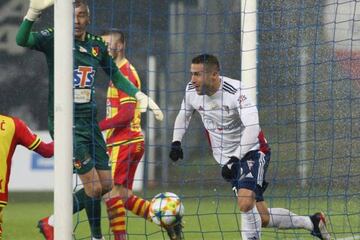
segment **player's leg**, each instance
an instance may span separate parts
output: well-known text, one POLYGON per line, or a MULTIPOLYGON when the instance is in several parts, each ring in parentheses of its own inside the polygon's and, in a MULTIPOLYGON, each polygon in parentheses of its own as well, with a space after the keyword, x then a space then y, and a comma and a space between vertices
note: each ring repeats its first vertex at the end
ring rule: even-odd
POLYGON ((263 181, 261 185, 257 185, 256 190, 256 205, 261 217, 262 223, 262 227, 272 227, 282 229, 293 229, 298 228, 310 230, 312 235, 319 237, 321 239, 330 239, 326 226, 325 215, 322 213, 316 213, 311 216, 299 216, 291 212, 287 209, 281 208, 268 208, 263 196, 268 184, 265 180, 265 177, 270 160, 271 153, 269 152, 264 156, 265 163, 262 169, 263 175, 262 177, 263 181))
MULTIPOLYGON (((92 152, 94 144, 96 145, 96 141, 94 141, 94 131, 96 136, 102 136, 96 124, 93 124, 91 119, 80 119, 75 119, 75 135, 73 149, 75 160, 73 164, 74 170, 80 177, 80 179, 84 178, 87 183, 87 187, 79 190, 73 194, 73 213, 78 212, 85 208, 87 213, 92 234, 96 240, 102 238, 100 222, 101 220, 101 193, 98 198, 98 192, 102 192, 101 186, 98 175, 94 168, 95 164, 94 154, 92 152), (93 175, 97 179, 90 180, 93 175), (94 198, 91 196, 97 196, 94 198)), ((52 215, 42 219, 38 223, 39 230, 44 236, 46 240, 54 240, 54 216, 52 215)), ((51 137, 53 138, 54 134, 53 129, 53 119, 49 117, 48 122, 51 137)), ((105 149, 105 143, 103 143, 103 149, 105 149)))
POLYGON ((259 213, 256 207, 255 200, 255 195, 254 191, 244 188, 240 188, 237 193, 238 206, 241 212, 241 234, 243 239, 261 239, 261 218, 259 213))
POLYGON ((96 239, 102 239, 101 226, 101 203, 102 189, 99 176, 95 168, 93 168, 87 172, 82 174, 78 174, 83 184, 85 192, 84 205, 88 219, 91 231, 92 237, 96 239))
POLYGON ((94 134, 93 142, 94 140, 94 145, 92 149, 94 149, 95 150, 91 152, 94 157, 95 155, 95 167, 98 173, 98 174, 102 188, 102 195, 103 195, 111 191, 112 187, 112 184, 111 165, 109 161, 109 157, 107 153, 106 145, 102 135, 99 129, 97 130, 99 131, 94 131, 93 136, 94 134))
POLYGON ((115 185, 117 183, 119 196, 123 198, 125 208, 130 211, 136 215, 141 217, 147 220, 150 220, 149 212, 150 202, 138 196, 134 195, 132 191, 135 175, 136 170, 141 159, 144 153, 144 142, 133 143, 128 145, 128 159, 129 160, 125 161, 127 172, 118 174, 126 177, 127 178, 121 177, 118 179, 114 178, 115 185))
MULTIPOLYGON (((261 216, 256 205, 256 201, 263 201, 262 193, 266 188, 266 182, 264 181, 266 172, 270 159, 270 151, 266 155, 260 151, 250 151, 240 160, 233 156, 228 163, 222 168, 222 174, 225 180, 231 182, 234 190, 237 194, 239 210, 241 210, 242 226, 242 237, 245 239, 260 239, 261 235, 261 216)), ((262 209, 260 213, 264 213, 262 209)), ((262 217, 266 217, 266 213, 262 217)))
POLYGON ((111 168, 109 165, 109 159, 106 150, 106 145, 97 124, 93 124, 90 133, 87 128, 86 130, 79 128, 78 133, 82 133, 77 135, 76 140, 79 146, 77 149, 76 153, 79 158, 83 158, 84 155, 88 154, 91 158, 91 164, 93 167, 89 172, 86 167, 77 170, 79 176, 83 184, 85 192, 85 198, 84 205, 88 218, 93 239, 102 239, 101 226, 101 201, 104 194, 111 190, 112 183, 111 176, 111 168), (83 143, 87 143, 87 148, 82 149, 83 143), (88 136, 84 140, 83 136, 88 136))
POLYGON ((270 219, 270 215, 268 210, 267 205, 265 201, 257 201, 256 204, 256 206, 260 215, 261 219, 262 227, 267 227, 269 224, 270 219))
POLYGON ((320 212, 315 214, 311 216, 300 216, 294 213, 287 209, 281 208, 269 208, 266 210, 267 206, 266 206, 265 202, 258 202, 257 205, 259 212, 268 212, 268 222, 263 222, 263 227, 269 228, 288 229, 303 229, 310 230, 311 234, 321 239, 330 239, 330 235, 326 228, 326 224, 325 215, 320 212))
POLYGON ((144 143, 142 142, 135 143, 115 146, 108 149, 113 175, 113 181, 114 185, 109 198, 106 202, 110 223, 110 227, 116 239, 125 239, 126 235, 126 223, 125 206, 127 206, 129 210, 133 210, 139 214, 146 215, 147 216, 148 209, 146 201, 142 202, 137 200, 135 201, 136 205, 128 204, 133 202, 134 197, 132 191, 132 187, 137 166, 143 155, 144 151, 144 143))

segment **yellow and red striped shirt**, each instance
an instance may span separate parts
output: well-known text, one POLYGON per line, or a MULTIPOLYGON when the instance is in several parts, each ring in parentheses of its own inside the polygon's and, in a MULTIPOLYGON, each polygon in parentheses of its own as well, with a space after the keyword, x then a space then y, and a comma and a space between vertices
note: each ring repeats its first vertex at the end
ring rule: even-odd
MULTIPOLYGON (((131 121, 127 126, 119 128, 114 128, 107 130, 106 134, 106 138, 107 146, 112 146, 126 144, 136 142, 144 141, 143 135, 141 131, 141 114, 140 110, 136 108, 133 117, 131 121)), ((106 119, 110 119, 114 117, 119 112, 122 107, 126 107, 125 103, 126 104, 137 104, 136 99, 119 90, 110 82, 107 92, 107 110, 106 119)), ((141 82, 136 70, 130 62, 125 58, 116 63, 121 73, 126 77, 139 89, 141 89, 141 82)))

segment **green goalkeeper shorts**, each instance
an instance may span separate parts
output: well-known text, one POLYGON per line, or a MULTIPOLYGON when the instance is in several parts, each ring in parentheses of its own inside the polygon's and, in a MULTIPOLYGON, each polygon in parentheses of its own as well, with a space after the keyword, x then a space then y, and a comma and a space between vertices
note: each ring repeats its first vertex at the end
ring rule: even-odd
MULTIPOLYGON (((90 117, 75 117, 74 122, 75 127, 74 130, 73 153, 74 157, 73 164, 73 169, 74 173, 80 174, 84 174, 88 172, 93 168, 100 170, 111 170, 111 166, 109 164, 109 159, 106 150, 106 145, 104 139, 98 126, 98 122, 90 117)), ((53 126, 50 122, 50 133, 53 137, 53 126)))

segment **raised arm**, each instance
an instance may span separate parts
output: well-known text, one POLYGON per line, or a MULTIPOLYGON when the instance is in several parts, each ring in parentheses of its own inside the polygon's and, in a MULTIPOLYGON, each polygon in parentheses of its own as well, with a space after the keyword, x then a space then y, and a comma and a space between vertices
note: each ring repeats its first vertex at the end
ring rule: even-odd
POLYGON ((34 22, 38 19, 42 11, 50 6, 52 6, 54 2, 54 0, 30 0, 29 8, 24 20, 21 24, 17 33, 16 38, 16 42, 19 46, 26 47, 33 47, 35 44, 35 40, 31 33, 32 26, 34 22))
POLYGON ((33 47, 35 44, 35 40, 32 34, 31 33, 32 26, 34 22, 26 19, 24 19, 19 28, 16 37, 16 42, 19 46, 26 47, 33 47))

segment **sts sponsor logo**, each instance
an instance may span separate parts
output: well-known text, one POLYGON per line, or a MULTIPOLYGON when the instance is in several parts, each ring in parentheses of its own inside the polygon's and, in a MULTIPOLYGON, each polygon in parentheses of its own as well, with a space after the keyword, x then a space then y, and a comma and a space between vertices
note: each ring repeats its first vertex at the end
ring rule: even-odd
POLYGON ((76 69, 74 69, 74 87, 81 88, 85 88, 90 87, 92 86, 94 82, 95 70, 93 70, 93 67, 87 66, 80 66, 76 69))

